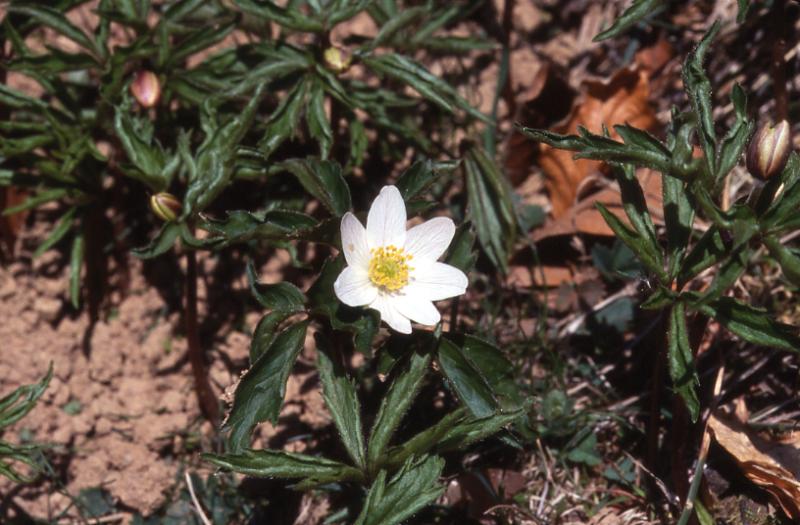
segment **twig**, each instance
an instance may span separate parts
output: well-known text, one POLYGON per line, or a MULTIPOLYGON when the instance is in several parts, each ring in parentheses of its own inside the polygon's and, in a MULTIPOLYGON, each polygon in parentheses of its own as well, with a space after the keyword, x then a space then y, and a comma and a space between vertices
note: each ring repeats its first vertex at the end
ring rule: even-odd
POLYGON ((185 480, 196 512, 204 525, 212 525, 212 523, 205 514, 196 496, 191 479, 190 475, 187 470, 184 474, 185 480))

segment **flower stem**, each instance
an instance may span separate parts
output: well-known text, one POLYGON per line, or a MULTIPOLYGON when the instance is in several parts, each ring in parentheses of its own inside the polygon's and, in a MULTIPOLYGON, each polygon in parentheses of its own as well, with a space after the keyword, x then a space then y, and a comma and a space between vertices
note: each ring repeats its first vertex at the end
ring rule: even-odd
POLYGON ((198 402, 203 415, 216 426, 220 421, 220 410, 218 401, 212 390, 208 377, 208 369, 200 343, 197 318, 197 264, 195 251, 187 249, 186 254, 187 266, 185 288, 185 323, 189 360, 191 365, 198 402))

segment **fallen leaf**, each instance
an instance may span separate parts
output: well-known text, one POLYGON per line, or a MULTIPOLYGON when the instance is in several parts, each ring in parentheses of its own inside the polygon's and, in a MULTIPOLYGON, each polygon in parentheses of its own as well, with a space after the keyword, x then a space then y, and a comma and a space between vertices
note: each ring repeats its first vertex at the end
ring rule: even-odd
POLYGON ((708 425, 713 437, 718 444, 734 457, 747 478, 764 489, 781 509, 793 520, 800 520, 800 433, 795 433, 780 441, 769 441, 750 431, 740 422, 728 418, 718 411, 710 416, 708 425))
MULTIPOLYGON (((601 202, 613 213, 627 224, 629 223, 621 202, 618 186, 614 183, 580 200, 559 217, 549 219, 542 227, 531 232, 534 243, 549 237, 579 233, 590 235, 607 236, 614 235, 597 209, 595 204, 601 202)), ((644 168, 639 170, 636 174, 644 193, 649 212, 655 223, 663 224, 663 217, 661 176, 652 170, 644 168)))
MULTIPOLYGON (((575 134, 580 125, 595 133, 602 133, 604 125, 608 128, 613 138, 619 138, 613 130, 613 125, 626 123, 641 129, 651 129, 656 123, 655 115, 648 102, 649 90, 648 74, 644 71, 630 68, 621 70, 608 82, 588 81, 583 82, 582 96, 578 98, 564 124, 554 127, 553 131, 561 133, 575 134)), ((600 171, 602 162, 583 159, 575 160, 573 152, 556 149, 541 143, 539 162, 546 176, 546 186, 550 195, 553 217, 558 218, 566 214, 574 204, 578 189, 583 180, 593 173, 600 171)))

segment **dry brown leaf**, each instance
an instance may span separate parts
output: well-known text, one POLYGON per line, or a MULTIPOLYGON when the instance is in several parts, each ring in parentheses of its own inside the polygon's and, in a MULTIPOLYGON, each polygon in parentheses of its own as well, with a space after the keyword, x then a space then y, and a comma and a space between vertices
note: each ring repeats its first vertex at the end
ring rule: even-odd
MULTIPOLYGON (((577 133, 578 126, 582 126, 595 133, 602 133, 604 124, 610 131, 613 138, 618 138, 613 129, 613 125, 626 123, 642 129, 650 129, 656 122, 654 113, 648 102, 649 90, 648 74, 644 72, 632 69, 622 69, 609 82, 587 81, 583 84, 583 94, 574 105, 573 110, 563 125, 554 128, 553 131, 571 134, 577 133)), ((574 203, 578 188, 583 180, 592 173, 600 170, 601 162, 583 159, 573 160, 574 152, 560 150, 541 144, 540 164, 546 176, 546 185, 550 195, 553 217, 558 218, 567 213, 574 203)))
MULTIPOLYGON (((595 206, 597 202, 603 203, 608 209, 627 224, 629 223, 622 206, 619 190, 616 185, 611 185, 580 200, 565 213, 554 219, 549 219, 542 227, 535 230, 532 235, 534 242, 550 237, 562 235, 572 235, 576 233, 591 235, 610 236, 614 235, 595 206)), ((661 178, 659 174, 647 168, 637 170, 637 177, 643 190, 650 214, 656 223, 663 223, 661 178)))
POLYGON ((734 457, 747 478, 767 491, 774 501, 792 520, 800 520, 800 433, 795 433, 781 441, 768 441, 747 430, 741 423, 728 419, 720 412, 710 415, 708 425, 715 441, 734 457))

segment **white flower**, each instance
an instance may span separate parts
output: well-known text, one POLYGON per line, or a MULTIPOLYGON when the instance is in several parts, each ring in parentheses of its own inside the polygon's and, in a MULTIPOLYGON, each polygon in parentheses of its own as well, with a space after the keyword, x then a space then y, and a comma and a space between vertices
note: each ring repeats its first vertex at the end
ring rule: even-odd
POLYGON ((399 190, 393 186, 385 186, 373 203, 368 213, 366 229, 352 213, 345 213, 341 223, 341 235, 344 255, 348 265, 334 282, 334 291, 341 301, 350 306, 365 306, 375 309, 390 327, 401 333, 411 333, 411 321, 426 325, 436 325, 442 317, 432 302, 464 294, 468 283, 467 276, 459 269, 437 261, 448 247, 455 233, 455 225, 451 219, 439 216, 406 231, 406 208, 399 190))

